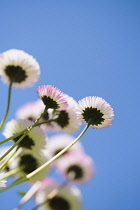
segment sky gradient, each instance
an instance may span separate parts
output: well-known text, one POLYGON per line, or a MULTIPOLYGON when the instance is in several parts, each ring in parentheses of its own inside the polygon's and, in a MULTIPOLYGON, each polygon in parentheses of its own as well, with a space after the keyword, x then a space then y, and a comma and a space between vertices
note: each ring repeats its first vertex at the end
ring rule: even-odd
MULTIPOLYGON (((90 128, 85 134, 81 140, 87 153, 93 158, 96 166, 96 175, 94 179, 87 183, 79 187, 83 196, 83 206, 82 210, 140 210, 140 183, 139 179, 140 175, 140 151, 139 153, 140 144, 138 132, 139 128, 139 90, 140 64, 139 60, 140 54, 140 2, 137 0, 127 0, 117 1, 109 0, 105 1, 101 0, 89 0, 85 1, 81 0, 72 1, 56 0, 49 1, 41 0, 19 1, 15 0, 11 1, 1 1, 0 12, 0 53, 9 49, 20 49, 34 56, 40 64, 41 70, 41 75, 39 81, 31 88, 23 90, 13 88, 11 104, 9 115, 7 121, 15 117, 16 110, 23 104, 27 102, 37 100, 36 88, 40 85, 53 85, 65 93, 73 97, 77 101, 87 96, 98 96, 103 98, 113 107, 115 114, 114 121, 110 127, 99 130, 90 128)), ((10 190, 0 195, 0 210, 14 210, 20 198, 15 191, 28 188, 28 186, 22 185, 10 190)), ((2 119, 6 104, 8 87, 1 80, 0 85, 0 116, 2 119)), ((22 208, 28 210, 35 203, 31 201, 22 208)), ((79 130, 74 136, 79 134, 79 130)))

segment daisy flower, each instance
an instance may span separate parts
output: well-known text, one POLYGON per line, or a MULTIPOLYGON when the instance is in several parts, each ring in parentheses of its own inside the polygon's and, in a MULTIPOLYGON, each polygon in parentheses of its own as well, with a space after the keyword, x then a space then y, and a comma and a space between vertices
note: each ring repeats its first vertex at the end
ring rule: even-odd
MULTIPOLYGON (((8 164, 11 170, 18 168, 21 168, 20 172, 16 173, 16 175, 14 176, 21 177, 28 174, 32 172, 42 165, 50 159, 50 158, 49 154, 48 157, 41 149, 39 152, 33 153, 32 151, 24 149, 24 150, 20 148, 16 153, 10 160, 8 164)), ((42 170, 30 179, 31 182, 36 182, 36 181, 44 179, 49 171, 49 167, 46 168, 42 170)))
POLYGON ((46 202, 42 205, 40 205, 40 210, 46 210, 44 209, 54 210, 58 209, 63 210, 80 210, 81 208, 81 193, 77 187, 72 185, 60 185, 55 182, 48 183, 44 184, 46 183, 43 181, 43 185, 44 187, 37 192, 35 197, 36 201, 39 204, 43 204, 41 203, 46 202))
POLYGON ((76 111, 77 102, 71 97, 67 96, 68 107, 64 110, 58 110, 61 112, 58 112, 58 117, 55 122, 52 123, 53 127, 54 125, 54 130, 59 131, 63 131, 68 133, 72 133, 76 132, 79 128, 81 124, 81 121, 78 119, 76 111))
POLYGON ((22 106, 17 110, 16 115, 17 118, 20 119, 35 121, 37 119, 36 116, 35 104, 37 103, 33 102, 30 102, 28 103, 27 103, 22 106))
POLYGON ((44 104, 47 108, 58 109, 65 109, 67 107, 67 103, 66 96, 58 89, 53 86, 49 85, 46 85, 38 87, 37 92, 37 93, 39 97, 43 102, 44 104))
POLYGON ((81 153, 74 153, 70 152, 72 153, 67 154, 61 158, 57 163, 56 161, 56 166, 59 171, 67 180, 71 180, 73 182, 77 184, 81 184, 88 181, 94 176, 95 172, 95 168, 93 160, 88 155, 81 153))
MULTIPOLYGON (((49 151, 52 157, 54 156, 62 150, 71 143, 73 142, 75 138, 71 135, 65 134, 59 134, 57 135, 51 136, 48 140, 47 148, 49 151)), ((82 144, 79 142, 78 142, 70 148, 67 152, 68 153, 63 154, 61 157, 66 154, 67 154, 71 152, 75 153, 78 152, 83 152, 84 149, 83 148, 82 144)), ((60 157, 58 160, 59 162, 60 157)))
MULTIPOLYGON (((19 147, 26 148, 24 149, 33 150, 31 151, 36 152, 45 147, 47 138, 45 133, 42 129, 38 127, 34 127, 23 139, 19 144, 19 147)), ((32 122, 28 120, 23 120, 17 119, 19 120, 13 119, 7 123, 3 132, 3 135, 7 138, 8 138, 24 130, 32 125, 32 122)), ((19 136, 13 139, 14 142, 17 142, 22 135, 19 136)))
MULTIPOLYGON (((38 99, 40 100, 38 100, 34 102, 30 102, 24 105, 17 110, 16 115, 17 118, 20 119, 35 121, 43 112, 45 108, 45 106, 42 102, 42 100, 38 99)), ((41 119, 40 118, 39 123, 46 121, 50 119, 52 119, 52 111, 53 111, 52 109, 48 109, 41 119)), ((50 123, 43 123, 43 124, 39 126, 44 130, 48 130, 48 125, 50 125, 50 123)))
POLYGON ((0 56, 0 75, 3 81, 8 84, 10 84, 11 81, 14 87, 20 88, 24 88, 32 86, 38 79, 40 74, 40 68, 38 63, 32 56, 21 50, 13 49, 3 52, 0 56))
POLYGON ((108 127, 112 122, 114 114, 113 110, 109 104, 103 99, 100 97, 93 96, 89 96, 89 97, 84 98, 78 102, 77 110, 78 118, 87 123, 91 122, 90 123, 90 125, 94 128, 99 128, 108 127))
MULTIPOLYGON (((45 106, 42 102, 42 100, 38 99, 40 100, 37 100, 34 104, 33 110, 34 116, 36 119, 42 114, 45 108, 45 106)), ((46 112, 39 121, 39 123, 41 123, 52 119, 53 117, 53 109, 48 109, 46 112)), ((52 122, 47 123, 49 122, 45 123, 44 123, 40 125, 40 128, 46 131, 51 130, 53 129, 52 122)))

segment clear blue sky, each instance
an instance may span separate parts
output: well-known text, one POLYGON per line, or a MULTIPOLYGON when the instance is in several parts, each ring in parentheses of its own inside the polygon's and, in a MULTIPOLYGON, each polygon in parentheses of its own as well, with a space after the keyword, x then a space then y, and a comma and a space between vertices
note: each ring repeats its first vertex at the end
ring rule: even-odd
MULTIPOLYGON (((40 85, 45 85, 50 84, 56 86, 64 92, 78 100, 90 95, 102 97, 111 104, 115 112, 115 118, 111 127, 100 130, 89 129, 85 135, 81 140, 87 153, 94 158, 96 166, 96 177, 90 182, 80 187, 83 195, 83 210, 140 210, 140 151, 139 124, 139 102, 140 52, 140 1, 136 0, 89 0, 85 1, 81 0, 72 0, 68 1, 62 0, 35 0, 25 1, 12 0, 14 1, 0 0, 0 52, 13 48, 21 49, 33 55, 38 61, 41 67, 41 77, 34 87, 23 90, 13 89, 12 96, 12 103, 8 119, 9 120, 15 116, 16 109, 24 103, 37 99, 36 88, 40 85)), ((27 188, 23 185, 6 192, 0 195, 0 210, 13 210, 19 199, 16 190, 27 188)), ((7 87, 0 81, 0 114, 1 118, 6 105, 7 87)), ((28 210, 32 203, 30 202, 23 209, 28 210)))

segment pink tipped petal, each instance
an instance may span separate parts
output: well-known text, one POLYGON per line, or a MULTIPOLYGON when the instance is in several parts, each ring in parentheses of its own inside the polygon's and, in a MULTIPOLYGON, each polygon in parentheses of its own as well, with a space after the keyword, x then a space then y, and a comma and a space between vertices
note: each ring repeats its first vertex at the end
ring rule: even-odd
POLYGON ((95 168, 93 160, 87 155, 83 153, 73 153, 71 152, 63 157, 57 162, 56 166, 60 172, 62 174, 63 174, 66 179, 70 180, 75 183, 77 184, 81 184, 90 180, 95 174, 95 168))
POLYGON ((41 86, 37 88, 37 93, 39 97, 43 102, 47 108, 58 109, 64 109, 68 106, 65 94, 64 94, 58 89, 53 86, 49 85, 43 86, 41 86))
POLYGON ((94 96, 90 96, 84 98, 78 102, 77 111, 78 118, 82 120, 81 121, 88 123, 90 121, 91 124, 90 125, 94 128, 99 128, 108 127, 112 122, 114 114, 114 112, 110 105, 103 99, 99 97, 94 96))

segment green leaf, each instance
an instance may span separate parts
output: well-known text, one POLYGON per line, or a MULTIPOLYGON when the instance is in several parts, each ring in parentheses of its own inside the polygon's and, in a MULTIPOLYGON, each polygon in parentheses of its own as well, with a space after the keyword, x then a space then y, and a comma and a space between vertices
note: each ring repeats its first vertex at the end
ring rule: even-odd
POLYGON ((18 191, 17 193, 22 196, 23 196, 28 192, 22 191, 18 191))

